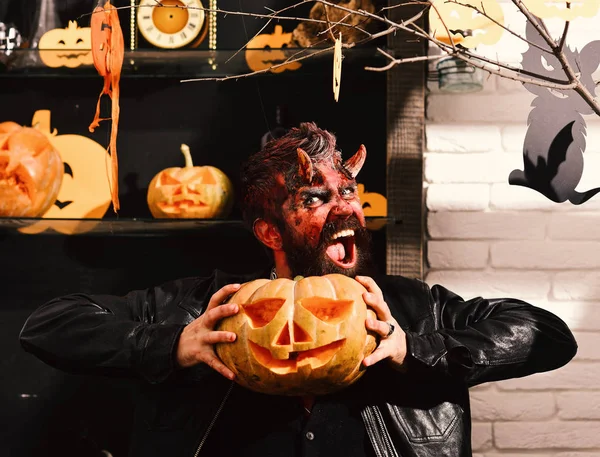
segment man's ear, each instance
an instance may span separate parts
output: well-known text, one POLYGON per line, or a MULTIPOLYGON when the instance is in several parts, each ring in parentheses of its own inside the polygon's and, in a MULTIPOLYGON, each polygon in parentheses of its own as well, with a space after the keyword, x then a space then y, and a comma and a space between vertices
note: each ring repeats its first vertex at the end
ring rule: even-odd
POLYGON ((260 219, 256 219, 253 225, 253 231, 258 240, 266 246, 272 250, 281 250, 282 246, 282 241, 280 233, 278 229, 275 225, 264 220, 259 218, 260 219))

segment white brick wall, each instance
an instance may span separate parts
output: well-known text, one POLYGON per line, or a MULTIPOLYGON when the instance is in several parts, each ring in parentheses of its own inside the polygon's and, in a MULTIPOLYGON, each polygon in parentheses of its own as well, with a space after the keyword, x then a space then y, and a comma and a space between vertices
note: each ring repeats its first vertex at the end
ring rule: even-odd
MULTIPOLYGON (((510 296, 522 298, 553 312, 566 321, 578 339, 579 351, 574 360, 560 370, 479 386, 471 390, 473 422, 472 444, 476 457, 600 457, 600 194, 581 206, 555 203, 533 190, 508 184, 508 173, 523 166, 522 147, 533 96, 518 83, 492 76, 487 80, 483 91, 469 94, 441 94, 435 82, 430 82, 427 102, 426 147, 424 166, 424 187, 426 198, 426 283, 442 284, 465 298, 510 296)), ((576 190, 580 191, 600 186, 600 116, 586 116, 587 130, 584 174, 576 190)), ((593 39, 600 40, 600 15, 592 19, 572 22, 570 30, 572 45, 581 47, 593 39)), ((506 44, 496 51, 507 60, 518 62, 523 48, 506 44)))

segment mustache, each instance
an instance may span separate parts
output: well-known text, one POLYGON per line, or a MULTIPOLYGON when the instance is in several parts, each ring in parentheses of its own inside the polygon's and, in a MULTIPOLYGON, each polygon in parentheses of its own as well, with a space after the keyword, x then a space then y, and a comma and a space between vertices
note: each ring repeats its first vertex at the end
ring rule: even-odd
POLYGON ((321 232, 320 245, 325 245, 330 243, 333 239, 333 235, 343 230, 353 230, 355 233, 355 237, 360 237, 363 231, 367 231, 366 227, 363 227, 356 216, 352 215, 348 219, 342 220, 336 220, 325 224, 321 232))

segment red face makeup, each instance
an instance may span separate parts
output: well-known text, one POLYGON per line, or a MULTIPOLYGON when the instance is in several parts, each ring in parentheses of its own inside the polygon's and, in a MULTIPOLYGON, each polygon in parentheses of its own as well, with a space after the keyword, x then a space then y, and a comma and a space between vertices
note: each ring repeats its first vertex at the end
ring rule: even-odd
POLYGON ((283 230, 282 237, 288 263, 294 274, 310 275, 320 275, 335 272, 354 275, 364 267, 369 249, 370 236, 365 227, 365 218, 358 195, 355 177, 365 161, 366 152, 362 146, 355 156, 342 165, 335 163, 332 159, 314 162, 303 151, 299 150, 299 170, 300 184, 296 183, 294 191, 289 194, 282 207, 283 230))

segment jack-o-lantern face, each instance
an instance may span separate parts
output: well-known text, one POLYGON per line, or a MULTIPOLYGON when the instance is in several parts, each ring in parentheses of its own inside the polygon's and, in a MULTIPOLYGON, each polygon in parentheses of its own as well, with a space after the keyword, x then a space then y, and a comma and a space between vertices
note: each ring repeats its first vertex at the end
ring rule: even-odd
POLYGON ((273 34, 264 34, 258 35, 249 42, 246 47, 245 57, 248 65, 251 70, 256 71, 268 69, 273 73, 280 73, 286 70, 295 70, 301 67, 301 62, 293 62, 273 68, 274 65, 282 64, 293 55, 294 50, 288 50, 285 48, 293 48, 292 37, 292 33, 282 33, 282 25, 276 25, 273 34), (272 48, 268 50, 261 50, 264 48, 272 48))
POLYGON ((0 216, 9 217, 40 217, 53 204, 60 188, 63 176, 63 164, 59 153, 53 146, 45 135, 30 127, 23 127, 14 122, 9 121, 0 123, 0 216))
POLYGON ((217 353, 221 359, 236 375, 236 381, 241 385, 257 392, 284 395, 326 394, 350 385, 360 378, 364 372, 361 361, 374 350, 376 344, 375 337, 366 331, 365 322, 367 316, 374 318, 374 312, 368 308, 362 298, 365 288, 352 278, 339 274, 304 278, 297 281, 286 279, 267 280, 261 279, 244 284, 228 302, 238 304, 241 310, 238 314, 225 319, 219 325, 220 330, 231 331, 237 334, 236 342, 217 344, 217 353))
POLYGON ((599 0, 580 0, 576 1, 554 0, 524 0, 523 2, 530 12, 536 16, 542 18, 559 18, 567 21, 571 21, 579 17, 583 17, 592 18, 598 13, 600 6, 599 0))
POLYGON ((504 21, 504 16, 502 8, 496 0, 467 0, 459 2, 450 2, 446 0, 433 0, 429 13, 429 27, 434 37, 440 41, 449 44, 453 42, 467 48, 475 48, 480 44, 491 45, 498 42, 503 32, 502 25, 504 21), (488 17, 478 12, 484 10, 488 17))
POLYGON ((182 145, 181 149, 186 159, 186 167, 173 167, 165 169, 156 174, 149 185, 147 196, 148 207, 155 218, 213 218, 226 217, 232 209, 233 199, 233 185, 227 176, 218 168, 210 166, 194 166, 187 145, 182 145))
POLYGON ((91 50, 91 27, 79 28, 75 21, 70 21, 68 27, 64 29, 52 29, 45 33, 40 39, 38 46, 41 60, 48 66, 54 68, 63 66, 73 68, 83 65, 91 65, 93 61, 91 50))

